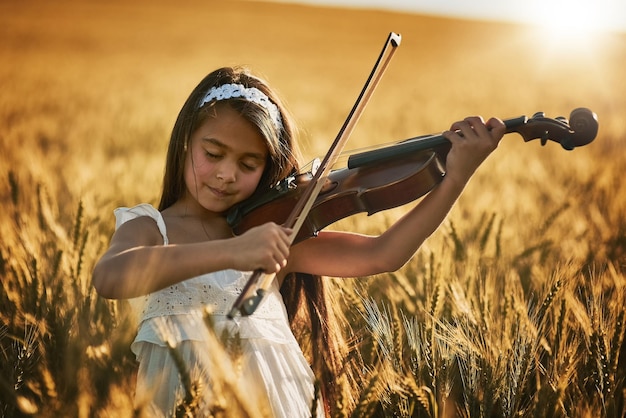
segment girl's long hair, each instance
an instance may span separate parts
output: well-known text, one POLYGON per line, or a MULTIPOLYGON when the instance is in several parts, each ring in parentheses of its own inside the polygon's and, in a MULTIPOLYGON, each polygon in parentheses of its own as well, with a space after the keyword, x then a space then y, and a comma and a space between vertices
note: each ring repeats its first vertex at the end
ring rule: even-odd
POLYGON ((291 328, 304 351, 312 360, 312 368, 316 376, 324 404, 326 416, 346 416, 355 408, 357 401, 355 395, 361 383, 362 369, 361 360, 351 348, 344 338, 345 329, 349 326, 342 309, 335 309, 339 304, 337 294, 328 278, 295 272, 284 280, 281 290, 287 309, 291 328))
MULTIPOLYGON (((185 152, 193 132, 211 115, 214 106, 228 105, 256 126, 264 137, 269 150, 267 163, 256 193, 261 193, 288 176, 299 172, 298 149, 294 140, 294 130, 292 120, 282 103, 265 82, 242 67, 224 67, 212 72, 204 78, 192 92, 179 113, 172 132, 168 149, 162 192, 159 207, 160 212, 172 205, 186 193, 184 177, 185 152), (264 107, 240 98, 232 98, 200 106, 201 101, 210 88, 231 83, 258 88, 279 108, 282 120, 282 129, 277 129, 264 107)), ((355 406, 353 395, 356 391, 358 366, 346 361, 349 349, 343 337, 342 327, 345 323, 343 313, 331 299, 328 280, 318 276, 294 274, 284 280, 281 290, 288 314, 291 328, 305 354, 309 356, 322 396, 326 415, 331 415, 341 401, 344 410, 355 406)))

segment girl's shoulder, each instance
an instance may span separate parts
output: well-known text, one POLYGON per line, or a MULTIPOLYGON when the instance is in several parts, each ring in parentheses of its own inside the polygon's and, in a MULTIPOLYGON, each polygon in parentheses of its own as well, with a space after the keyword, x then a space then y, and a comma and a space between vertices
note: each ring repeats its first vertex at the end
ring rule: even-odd
POLYGON ((150 204, 140 204, 133 207, 121 207, 114 210, 116 221, 116 231, 115 235, 125 237, 135 242, 140 241, 144 244, 168 244, 166 227, 162 216, 160 212, 150 204))
POLYGON ((114 213, 116 220, 116 229, 120 227, 123 224, 131 220, 142 217, 147 217, 151 218, 157 222, 162 219, 161 213, 155 208, 151 204, 144 203, 131 207, 120 207, 115 209, 114 213))

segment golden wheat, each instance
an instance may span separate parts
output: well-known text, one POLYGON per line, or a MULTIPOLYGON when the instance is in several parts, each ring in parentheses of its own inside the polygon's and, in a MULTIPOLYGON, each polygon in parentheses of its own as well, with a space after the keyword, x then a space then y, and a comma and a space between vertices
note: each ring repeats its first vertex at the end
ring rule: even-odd
MULTIPOLYGON (((333 281, 352 325, 353 356, 368 365, 355 410, 336 404, 336 416, 467 416, 624 417, 625 402, 626 184, 620 176, 626 163, 621 141, 626 97, 623 77, 626 53, 625 34, 605 34, 591 51, 577 46, 551 50, 539 33, 517 25, 461 21, 387 12, 332 9, 258 2, 189 2, 179 7, 162 0, 146 3, 116 1, 104 3, 70 1, 64 2, 5 2, 0 5, 1 44, 0 94, 0 278, 0 416, 149 416, 149 410, 133 402, 136 363, 129 349, 136 324, 127 304, 100 299, 90 286, 90 272, 113 232, 113 208, 157 200, 169 130, 188 91, 209 71, 224 64, 249 64, 280 90, 301 125, 304 158, 322 155, 342 123, 388 31, 402 32, 403 43, 350 141, 354 149, 445 130, 451 122, 474 112, 503 118, 542 110, 555 117, 585 105, 599 114, 600 130, 596 142, 567 154, 556 144, 524 143, 508 136, 479 170, 444 225, 400 272, 363 279, 333 281), (337 28, 333 31, 318 31, 320 26, 337 28)), ((237 342, 225 346, 215 337, 216 362, 225 365, 210 376, 212 416, 263 416, 264 406, 250 405, 231 377, 237 366, 237 342)), ((377 234, 405 212, 400 208, 368 217, 359 214, 332 227, 377 234)), ((180 414, 194 411, 207 379, 180 363, 189 396, 181 398, 180 414)))

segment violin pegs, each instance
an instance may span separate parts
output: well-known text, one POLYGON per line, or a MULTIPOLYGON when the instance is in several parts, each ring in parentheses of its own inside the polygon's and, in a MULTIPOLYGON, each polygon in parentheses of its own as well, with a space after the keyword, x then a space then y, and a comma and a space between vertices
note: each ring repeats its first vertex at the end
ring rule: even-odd
MULTIPOLYGON (((572 142, 570 138, 565 138, 560 141, 562 148, 568 151, 572 151, 575 147, 572 142)), ((554 119, 557 121, 564 124, 564 125, 569 127, 569 119, 563 116, 559 116, 554 119)))
POLYGON ((563 140, 562 139, 561 144, 562 148, 568 151, 574 150, 575 146, 571 138, 567 138, 563 140))
POLYGON ((545 113, 543 112, 536 112, 533 116, 532 118, 534 119, 535 118, 543 118, 545 117, 545 113))

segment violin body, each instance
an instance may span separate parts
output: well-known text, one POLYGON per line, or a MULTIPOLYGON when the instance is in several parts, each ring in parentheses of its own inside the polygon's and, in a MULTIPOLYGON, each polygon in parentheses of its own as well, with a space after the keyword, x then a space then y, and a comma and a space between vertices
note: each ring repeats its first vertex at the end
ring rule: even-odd
MULTIPOLYGON (((339 220, 360 213, 372 214, 409 203, 428 193, 440 182, 445 173, 445 158, 450 147, 444 144, 435 150, 426 150, 405 155, 383 161, 378 164, 370 164, 352 168, 343 168, 331 171, 296 238, 293 243, 315 236, 321 230, 339 220)), ((290 177, 282 182, 262 199, 249 201, 247 205, 237 207, 229 213, 228 220, 235 234, 240 234, 253 227, 267 222, 284 223, 312 178, 311 172, 290 177)))
MULTIPOLYGON (((350 155, 346 168, 332 170, 324 180, 323 186, 293 242, 298 242, 316 235, 322 229, 341 219, 360 213, 372 214, 412 202, 428 193, 442 180, 445 174, 445 159, 452 144, 442 135, 428 135, 413 138, 377 149, 350 155)), ((227 214, 227 221, 237 235, 266 222, 284 224, 313 178, 313 173, 309 172, 289 177, 267 191, 236 206, 227 214)), ((570 120, 560 117, 554 119, 546 118, 543 113, 536 113, 531 119, 524 116, 504 121, 507 128, 507 133, 519 133, 526 142, 539 138, 543 146, 549 140, 560 143, 566 151, 589 143, 597 136, 598 127, 597 116, 588 109, 578 108, 571 112, 570 120)))

